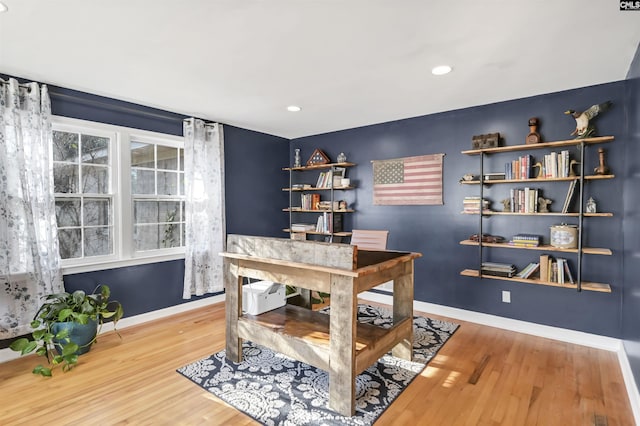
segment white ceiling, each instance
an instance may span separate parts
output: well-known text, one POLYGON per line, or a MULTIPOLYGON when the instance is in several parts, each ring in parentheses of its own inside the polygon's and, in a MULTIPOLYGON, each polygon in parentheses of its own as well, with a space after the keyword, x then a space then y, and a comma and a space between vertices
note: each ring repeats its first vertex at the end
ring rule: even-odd
POLYGON ((100 1, 76 0, 2 0, 10 10, 0 15, 0 73, 111 97, 284 137, 293 138, 625 79, 640 39, 640 12, 619 11, 618 0, 341 0, 122 0, 100 1), (455 69, 448 76, 434 77, 430 68, 447 62, 455 69), (290 113, 284 108, 292 103, 302 107, 302 112, 290 113))

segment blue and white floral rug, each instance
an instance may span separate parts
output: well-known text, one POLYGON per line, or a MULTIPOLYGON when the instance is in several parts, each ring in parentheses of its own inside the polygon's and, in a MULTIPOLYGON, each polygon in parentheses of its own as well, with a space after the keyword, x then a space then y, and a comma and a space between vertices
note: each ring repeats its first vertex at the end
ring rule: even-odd
MULTIPOLYGON (((275 352, 267 348, 245 341, 243 345, 243 362, 235 363, 226 359, 224 350, 209 357, 180 368, 178 372, 239 410, 266 425, 371 425, 406 387, 426 366, 457 328, 457 324, 421 317, 414 317, 414 362, 407 361, 386 354, 380 360, 356 377, 356 414, 352 417, 342 416, 328 408, 328 373, 324 371, 275 352)), ((392 325, 392 317, 390 311, 366 305, 359 305, 358 321, 385 327, 392 325)))

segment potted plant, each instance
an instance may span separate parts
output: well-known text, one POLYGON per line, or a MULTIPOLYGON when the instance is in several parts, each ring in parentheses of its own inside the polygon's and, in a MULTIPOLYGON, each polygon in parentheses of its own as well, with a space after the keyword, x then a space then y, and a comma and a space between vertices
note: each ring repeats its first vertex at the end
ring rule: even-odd
POLYGON ((123 308, 119 301, 110 300, 110 288, 106 285, 98 285, 92 294, 88 294, 81 290, 70 293, 66 292, 48 295, 30 325, 34 329, 31 338, 21 338, 14 341, 10 346, 12 350, 20 352, 24 355, 34 352, 38 355, 47 357, 48 367, 41 364, 35 367, 32 373, 44 376, 51 376, 53 367, 62 364, 63 371, 67 371, 73 368, 78 362, 78 355, 87 352, 95 341, 105 319, 112 319, 116 333, 115 325, 123 317, 123 308))

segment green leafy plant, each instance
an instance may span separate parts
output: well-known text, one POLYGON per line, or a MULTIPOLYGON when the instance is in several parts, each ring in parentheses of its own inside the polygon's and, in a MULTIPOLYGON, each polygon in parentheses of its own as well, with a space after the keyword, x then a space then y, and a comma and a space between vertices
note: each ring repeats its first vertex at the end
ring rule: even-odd
POLYGON ((11 349, 19 352, 23 355, 34 353, 47 358, 48 366, 38 365, 31 372, 44 376, 52 376, 52 369, 61 364, 63 372, 70 370, 78 363, 78 351, 86 347, 90 347, 96 340, 105 319, 111 319, 114 325, 114 329, 120 337, 115 326, 123 315, 123 309, 121 303, 110 299, 110 288, 106 285, 98 285, 91 295, 81 290, 77 290, 72 293, 64 292, 45 296, 45 301, 39 309, 30 325, 34 330, 30 338, 19 338, 10 345, 11 349), (70 338, 68 328, 64 328, 57 332, 54 330, 56 324, 74 322, 80 324, 87 324, 91 321, 97 322, 99 328, 91 341, 81 347, 70 338))

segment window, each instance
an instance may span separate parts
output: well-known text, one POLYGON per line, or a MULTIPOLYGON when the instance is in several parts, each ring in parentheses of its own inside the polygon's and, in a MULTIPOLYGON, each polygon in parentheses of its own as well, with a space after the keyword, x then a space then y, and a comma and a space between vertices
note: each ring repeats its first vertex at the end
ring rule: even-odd
POLYGON ((112 163, 111 147, 113 143, 113 137, 109 135, 101 135, 79 132, 53 131, 53 165, 55 202, 60 254, 62 259, 79 259, 96 256, 107 256, 113 254, 113 220, 112 163))
POLYGON ((134 214, 134 242, 136 251, 141 251, 184 246, 184 150, 180 148, 165 146, 157 144, 132 141, 130 146, 131 154, 131 186, 134 214))
POLYGON ((184 159, 183 138, 98 123, 55 117, 53 129, 53 168, 59 243, 64 273, 72 273, 180 258, 184 256, 184 159))

